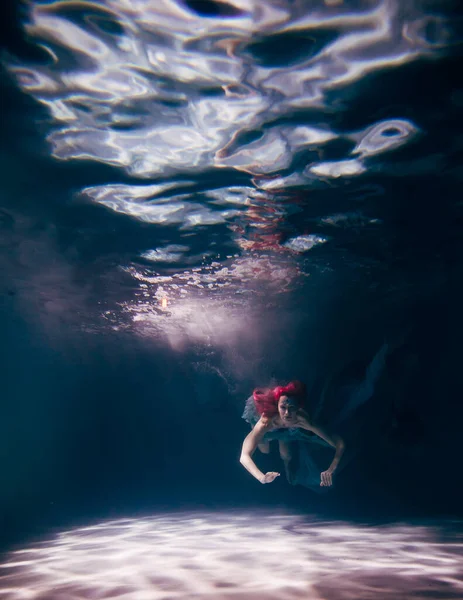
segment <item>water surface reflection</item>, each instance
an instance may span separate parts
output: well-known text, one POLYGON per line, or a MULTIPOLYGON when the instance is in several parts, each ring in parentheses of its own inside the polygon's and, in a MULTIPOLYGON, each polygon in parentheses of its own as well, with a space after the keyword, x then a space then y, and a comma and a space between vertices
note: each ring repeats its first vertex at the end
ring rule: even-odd
MULTIPOLYGON (((356 3, 328 0, 310 3, 279 0, 238 0, 201 2, 174 0, 106 0, 102 2, 57 1, 31 1, 25 26, 30 40, 43 52, 42 59, 31 63, 10 58, 7 65, 21 89, 46 108, 49 115, 48 141, 52 157, 60 161, 88 161, 116 169, 113 181, 85 185, 73 195, 75 203, 91 203, 140 225, 140 248, 121 240, 118 270, 133 284, 134 293, 103 311, 102 326, 131 329, 151 336, 174 328, 180 336, 188 329, 189 306, 202 303, 204 311, 214 312, 217 305, 231 313, 236 305, 250 318, 255 293, 283 294, 324 261, 304 262, 303 257, 328 251, 340 228, 361 227, 372 235, 383 225, 381 217, 352 207, 345 190, 356 200, 385 195, 383 184, 370 180, 379 173, 393 173, 396 168, 389 157, 406 146, 412 147, 427 134, 403 104, 380 111, 374 121, 369 114, 352 126, 344 116, 353 109, 361 87, 375 74, 397 71, 409 63, 440 59, 458 40, 449 18, 439 11, 439 2, 409 2, 406 9, 399 0, 367 0, 356 3), (320 209, 319 201, 338 189, 339 205, 320 209), (317 215, 307 218, 313 207, 317 215)), ((425 156, 425 169, 433 162, 425 156)))

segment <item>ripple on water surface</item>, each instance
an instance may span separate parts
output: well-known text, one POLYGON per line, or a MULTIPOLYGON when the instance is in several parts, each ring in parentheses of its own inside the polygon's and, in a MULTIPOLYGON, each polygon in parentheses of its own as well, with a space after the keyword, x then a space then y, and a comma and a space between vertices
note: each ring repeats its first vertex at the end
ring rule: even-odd
MULTIPOLYGON (((105 313, 107 323, 153 333, 153 326, 166 327, 163 310, 169 305, 170 327, 185 329, 186 303, 207 302, 211 309, 218 303, 248 307, 253 294, 270 287, 274 293, 290 290, 308 272, 304 257, 330 250, 333 225, 349 228, 352 210, 340 201, 333 217, 328 211, 314 219, 305 219, 315 195, 347 185, 360 192, 376 173, 384 169, 393 153, 419 140, 425 131, 397 108, 396 113, 352 128, 341 121, 355 87, 372 74, 395 70, 420 59, 434 59, 454 42, 448 20, 438 13, 438 3, 412 2, 405 12, 399 0, 374 0, 352 3, 330 0, 310 4, 279 0, 235 0, 212 2, 161 0, 107 0, 100 2, 59 1, 31 2, 25 26, 30 40, 42 48, 47 58, 31 65, 10 58, 7 66, 21 88, 49 111, 50 125, 47 137, 52 157, 60 161, 91 161, 114 168, 122 180, 83 186, 75 202, 88 202, 139 225, 143 234, 143 248, 121 252, 120 272, 129 277, 138 292, 105 313)), ((381 227, 381 219, 356 209, 355 230, 381 227)), ((377 184, 375 194, 384 193, 377 184)))

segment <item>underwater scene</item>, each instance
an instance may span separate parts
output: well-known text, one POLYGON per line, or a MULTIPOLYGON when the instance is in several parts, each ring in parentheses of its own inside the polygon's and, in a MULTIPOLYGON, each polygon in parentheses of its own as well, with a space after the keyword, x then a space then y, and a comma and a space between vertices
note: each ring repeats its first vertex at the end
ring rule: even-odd
POLYGON ((407 600, 463 598, 463 193, 463 4, 454 0, 4 0, 0 4, 0 313, 1 351, 0 451, 2 470, 0 502, 0 600, 407 600))

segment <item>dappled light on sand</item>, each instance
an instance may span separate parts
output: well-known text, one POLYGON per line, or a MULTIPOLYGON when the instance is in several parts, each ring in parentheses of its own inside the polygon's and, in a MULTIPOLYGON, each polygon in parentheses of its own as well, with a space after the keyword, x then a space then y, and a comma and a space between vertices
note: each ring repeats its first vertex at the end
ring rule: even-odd
POLYGON ((0 567, 0 598, 9 600, 30 599, 51 600, 94 599, 155 600, 181 598, 215 598, 289 600, 301 598, 334 600, 399 599, 412 597, 416 599, 461 598, 463 594, 462 539, 461 523, 429 524, 360 525, 344 522, 328 522, 295 515, 280 514, 219 512, 215 513, 178 513, 106 522, 61 533, 54 538, 11 553, 0 567))

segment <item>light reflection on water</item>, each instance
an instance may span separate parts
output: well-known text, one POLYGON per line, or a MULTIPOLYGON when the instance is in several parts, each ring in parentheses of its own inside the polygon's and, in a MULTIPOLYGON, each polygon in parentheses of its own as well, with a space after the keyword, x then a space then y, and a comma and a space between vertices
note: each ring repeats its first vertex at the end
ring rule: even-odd
MULTIPOLYGON (((309 11, 305 3, 248 0, 233 4, 242 10, 232 16, 208 17, 188 8, 186 3, 166 0, 128 3, 120 0, 109 0, 100 3, 66 2, 33 3, 28 32, 51 55, 48 63, 38 66, 11 66, 22 88, 48 107, 57 125, 48 137, 55 157, 62 159, 88 158, 123 168, 136 177, 163 177, 225 166, 255 174, 274 174, 290 167, 295 153, 304 149, 321 148, 326 142, 343 137, 356 141, 350 155, 359 155, 362 159, 405 144, 416 130, 412 123, 400 118, 372 123, 365 131, 340 133, 331 128, 329 114, 316 125, 280 125, 274 121, 298 109, 335 110, 328 95, 331 90, 350 84, 372 71, 392 67, 430 55, 443 45, 425 38, 430 20, 439 24, 439 18, 423 15, 419 3, 410 3, 408 10, 402 12, 398 1, 347 3, 314 3, 309 11), (257 140, 244 142, 244 133, 258 132, 257 140), (306 41, 306 52, 298 50, 302 38, 306 41), (285 56, 292 45, 293 61, 285 56)), ((343 175, 342 165, 336 175, 343 175)))
MULTIPOLYGON (((319 190, 341 180, 358 180, 385 167, 389 154, 425 134, 418 125, 400 114, 373 122, 357 130, 340 130, 335 119, 347 101, 344 92, 371 73, 398 68, 412 61, 437 58, 454 40, 447 21, 434 10, 432 3, 409 2, 405 11, 400 0, 368 0, 353 3, 331 0, 310 3, 279 0, 235 0, 203 3, 168 0, 107 0, 99 2, 59 1, 31 2, 26 28, 31 39, 41 47, 48 58, 40 63, 20 64, 11 58, 8 65, 20 87, 48 109, 51 120, 48 138, 52 156, 61 161, 88 160, 115 167, 132 185, 115 181, 84 187, 77 196, 153 228, 162 242, 121 263, 121 270, 143 284, 131 300, 121 302, 117 310, 104 316, 117 328, 129 326, 153 334, 153 326, 186 331, 188 306, 201 302, 205 311, 214 312, 218 301, 229 308, 237 303, 247 310, 250 295, 235 292, 271 289, 276 293, 290 289, 302 274, 299 256, 330 240, 305 227, 304 233, 292 231, 287 219, 301 210, 301 191, 319 190), (169 299, 169 326, 158 308, 160 297, 169 299), (345 149, 335 158, 325 159, 336 142, 345 149), (198 253, 192 240, 209 236, 198 253)), ((324 224, 349 225, 349 215, 327 215, 324 224)), ((358 213, 355 226, 380 226, 380 221, 358 213)))
POLYGON ((432 524, 355 525, 347 522, 327 522, 293 515, 256 513, 221 513, 160 514, 152 517, 106 522, 61 533, 53 539, 10 553, 0 568, 0 597, 6 600, 32 599, 53 600, 60 598, 123 598, 127 600, 153 600, 164 598, 223 598, 291 600, 298 598, 336 600, 356 599, 361 600, 409 598, 426 599, 461 598, 463 591, 461 556, 463 548, 460 523, 432 524))

